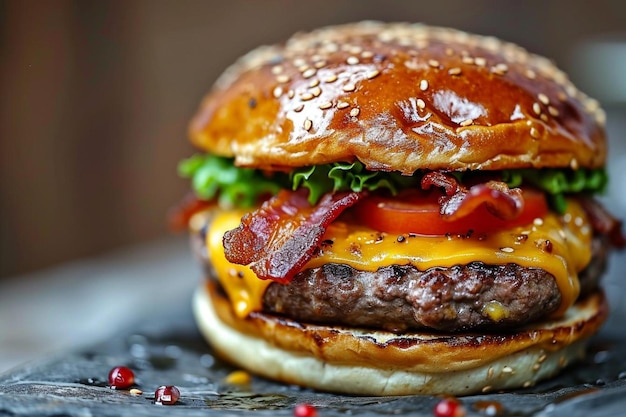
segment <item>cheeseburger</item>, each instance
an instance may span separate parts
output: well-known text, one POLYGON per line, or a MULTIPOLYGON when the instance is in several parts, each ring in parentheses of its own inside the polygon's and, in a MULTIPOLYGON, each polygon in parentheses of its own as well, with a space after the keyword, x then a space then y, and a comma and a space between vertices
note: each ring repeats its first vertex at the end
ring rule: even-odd
POLYGON ((553 375, 584 354, 586 343, 606 319, 608 308, 598 284, 610 248, 624 244, 620 225, 593 197, 606 186, 604 112, 548 60, 494 38, 417 24, 362 22, 296 34, 283 45, 260 47, 241 58, 218 79, 190 124, 190 140, 202 152, 180 163, 179 172, 191 179, 195 195, 179 208, 178 215, 191 229, 193 246, 207 275, 193 299, 198 326, 217 354, 238 366, 265 377, 320 390, 367 395, 440 394, 459 395, 528 386, 553 375))

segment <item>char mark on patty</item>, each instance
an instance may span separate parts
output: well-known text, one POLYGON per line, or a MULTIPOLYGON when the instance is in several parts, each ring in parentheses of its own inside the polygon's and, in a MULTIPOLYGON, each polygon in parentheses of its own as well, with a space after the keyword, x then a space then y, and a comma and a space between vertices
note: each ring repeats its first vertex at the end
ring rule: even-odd
POLYGON ((552 312, 560 305, 561 296, 553 276, 541 269, 521 267, 515 264, 501 265, 486 265, 477 261, 466 265, 443 268, 437 267, 422 271, 412 266, 390 266, 381 268, 374 272, 360 271, 346 265, 330 264, 300 272, 289 285, 271 284, 264 295, 263 304, 265 311, 288 316, 298 321, 341 324, 352 326, 376 327, 394 331, 425 328, 446 331, 463 331, 475 329, 498 329, 514 327, 534 321, 552 312))

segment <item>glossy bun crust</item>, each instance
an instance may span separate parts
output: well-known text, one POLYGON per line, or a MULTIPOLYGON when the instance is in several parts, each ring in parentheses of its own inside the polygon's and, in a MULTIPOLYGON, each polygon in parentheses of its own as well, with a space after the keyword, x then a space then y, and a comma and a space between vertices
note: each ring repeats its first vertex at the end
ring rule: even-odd
POLYGON ((603 294, 598 292, 580 301, 561 319, 534 324, 506 334, 442 334, 423 332, 397 334, 379 330, 353 329, 339 326, 311 325, 256 312, 245 319, 236 318, 229 301, 221 295, 211 281, 197 291, 194 297, 194 313, 200 329, 217 354, 235 364, 262 376, 288 383, 329 391, 365 395, 409 395, 414 394, 461 395, 530 386, 559 372, 563 367, 583 357, 588 338, 597 331, 607 315, 608 309, 603 294))
POLYGON ((236 165, 273 170, 359 159, 371 170, 393 170, 408 174, 420 169, 444 169, 455 170, 536 167, 599 167, 605 164, 606 152, 603 112, 597 102, 577 90, 563 73, 547 59, 534 55, 515 45, 492 38, 418 24, 364 22, 325 28, 293 36, 285 45, 261 47, 244 56, 223 74, 203 102, 190 127, 191 140, 198 147, 212 153, 236 158, 236 165))

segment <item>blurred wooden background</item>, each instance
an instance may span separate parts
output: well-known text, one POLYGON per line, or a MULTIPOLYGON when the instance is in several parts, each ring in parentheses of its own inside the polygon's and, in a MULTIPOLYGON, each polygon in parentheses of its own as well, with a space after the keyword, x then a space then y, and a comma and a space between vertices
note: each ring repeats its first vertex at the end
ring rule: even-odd
POLYGON ((187 191, 187 183, 175 175, 177 161, 193 152, 186 140, 186 125, 198 103, 222 69, 257 44, 278 42, 296 31, 334 23, 368 19, 424 22, 498 36, 518 43, 535 52, 550 56, 567 71, 573 49, 588 38, 626 30, 626 2, 602 0, 540 1, 514 2, 493 0, 455 1, 448 0, 426 1, 322 0, 307 2, 292 0, 166 1, 0 0, 0 278, 14 275, 135 243, 167 236, 166 212, 187 191))

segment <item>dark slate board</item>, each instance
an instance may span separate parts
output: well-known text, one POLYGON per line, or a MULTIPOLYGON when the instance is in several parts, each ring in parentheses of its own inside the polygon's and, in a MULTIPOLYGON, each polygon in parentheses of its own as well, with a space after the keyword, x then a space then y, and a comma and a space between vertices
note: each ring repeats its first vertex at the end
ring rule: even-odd
MULTIPOLYGON (((0 376, 0 416, 73 416, 243 416, 252 414, 262 416, 292 416, 294 406, 299 403, 310 403, 317 407, 319 416, 378 416, 393 415, 432 416, 432 411, 439 398, 427 396, 395 397, 361 397, 327 394, 280 384, 254 377, 248 386, 227 385, 222 381, 234 368, 215 359, 195 328, 190 310, 164 312, 164 316, 141 322, 115 337, 84 350, 26 365, 0 376), (127 365, 136 371, 137 387, 143 391, 143 395, 135 396, 124 390, 112 390, 105 385, 109 369, 117 365, 127 365), (155 405, 151 398, 158 385, 177 385, 181 391, 181 399, 176 406, 155 405)), ((469 416, 494 415, 479 407, 482 401, 496 402, 502 406, 501 416, 557 416, 624 415, 626 411, 626 336, 623 331, 623 318, 614 316, 604 329, 593 341, 588 358, 578 366, 569 369, 559 377, 529 389, 506 393, 461 397, 469 416)))

